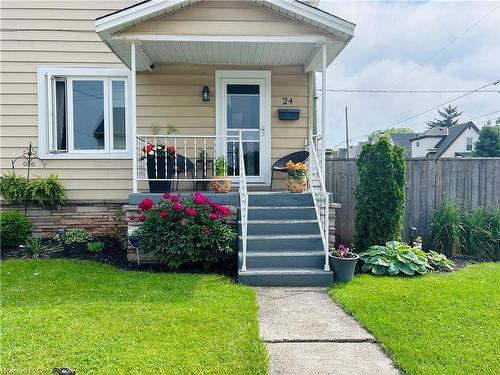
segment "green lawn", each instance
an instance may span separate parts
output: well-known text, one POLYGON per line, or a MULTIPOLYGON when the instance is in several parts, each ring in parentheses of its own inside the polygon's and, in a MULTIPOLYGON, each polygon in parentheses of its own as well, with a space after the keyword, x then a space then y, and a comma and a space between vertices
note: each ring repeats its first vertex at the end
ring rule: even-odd
POLYGON ((10 373, 8 369, 25 369, 26 373, 49 373, 53 367, 69 367, 82 374, 267 374, 267 356, 264 345, 259 339, 256 313, 257 309, 254 292, 250 289, 234 283, 226 277, 210 275, 158 274, 124 271, 93 262, 69 260, 20 261, 10 260, 2 263, 2 305, 1 372, 10 373))
POLYGON ((500 264, 486 263, 469 266, 452 273, 434 274, 411 278, 364 275, 356 277, 353 281, 344 285, 334 285, 331 289, 331 295, 359 320, 381 343, 400 367, 411 375, 450 374, 485 375, 500 374, 500 264))

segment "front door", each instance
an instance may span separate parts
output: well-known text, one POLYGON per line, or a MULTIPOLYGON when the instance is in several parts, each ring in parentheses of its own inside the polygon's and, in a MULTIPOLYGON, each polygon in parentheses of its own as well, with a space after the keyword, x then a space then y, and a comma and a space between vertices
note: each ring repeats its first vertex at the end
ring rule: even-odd
POLYGON ((228 174, 235 177, 239 175, 239 145, 233 136, 242 135, 243 149, 245 168, 248 183, 254 185, 269 185, 271 161, 270 148, 271 127, 270 114, 270 72, 260 71, 216 71, 217 85, 216 89, 217 111, 217 135, 221 136, 218 142, 218 153, 226 155, 229 167, 228 174))

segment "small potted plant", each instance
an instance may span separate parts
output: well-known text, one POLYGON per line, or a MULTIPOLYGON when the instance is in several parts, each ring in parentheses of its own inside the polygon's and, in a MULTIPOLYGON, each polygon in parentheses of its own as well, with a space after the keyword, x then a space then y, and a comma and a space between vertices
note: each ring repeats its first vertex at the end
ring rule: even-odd
POLYGON ((71 253, 81 254, 87 250, 87 243, 94 240, 94 236, 86 230, 82 228, 73 228, 75 229, 64 230, 60 230, 54 239, 61 241, 64 246, 66 252, 71 253))
POLYGON ((212 190, 217 193, 226 193, 230 191, 231 187, 231 179, 227 176, 228 166, 226 157, 221 155, 221 156, 217 157, 215 161, 215 176, 212 177, 211 184, 212 190))
POLYGON ((293 163, 292 161, 288 161, 286 165, 288 170, 288 176, 287 180, 288 186, 289 191, 293 193, 300 193, 304 192, 307 188, 307 166, 303 163, 293 163))
POLYGON ((353 252, 351 252, 349 248, 341 244, 338 248, 331 251, 330 256, 330 260, 331 266, 333 270, 335 280, 339 282, 346 282, 352 280, 357 262, 358 262, 359 256, 353 252))

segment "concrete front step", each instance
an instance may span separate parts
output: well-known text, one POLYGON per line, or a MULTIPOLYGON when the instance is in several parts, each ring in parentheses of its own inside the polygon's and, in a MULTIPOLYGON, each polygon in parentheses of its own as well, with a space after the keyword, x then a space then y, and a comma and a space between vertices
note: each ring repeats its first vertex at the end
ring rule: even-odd
POLYGON ((333 273, 330 271, 325 271, 321 269, 311 268, 292 269, 286 268, 248 269, 245 272, 239 271, 239 281, 244 284, 255 286, 329 286, 333 280, 333 273))
MULTIPOLYGON (((247 229, 247 233, 251 235, 264 235, 300 233, 301 234, 320 234, 320 228, 317 219, 307 220, 275 220, 252 220, 248 222, 247 229)), ((240 224, 240 231, 241 229, 241 222, 240 224)))
MULTIPOLYGON (((322 251, 284 251, 282 252, 248 252, 246 261, 248 269, 283 268, 310 268, 323 269, 325 262, 325 253, 322 251)), ((243 255, 240 251, 239 256, 239 267, 241 267, 243 255)))
POLYGON ((314 206, 314 201, 311 193, 300 193, 274 192, 265 193, 264 191, 259 193, 249 193, 249 207, 256 206, 282 206, 280 207, 289 206, 314 206))
MULTIPOLYGON (((279 235, 247 235, 247 252, 258 251, 276 251, 284 249, 288 249, 289 251, 306 249, 309 250, 324 250, 323 243, 320 234, 302 234, 296 235, 283 234, 279 235)), ((240 249, 242 249, 241 236, 240 237, 240 249)))
POLYGON ((316 211, 314 206, 253 206, 248 208, 248 220, 310 220, 317 219, 316 211))

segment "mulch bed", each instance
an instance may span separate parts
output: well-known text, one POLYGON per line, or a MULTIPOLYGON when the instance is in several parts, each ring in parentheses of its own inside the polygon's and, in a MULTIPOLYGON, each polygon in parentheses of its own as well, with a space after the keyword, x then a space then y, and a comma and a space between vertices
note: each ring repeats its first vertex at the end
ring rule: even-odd
MULTIPOLYGON (((146 272, 190 273, 214 273, 229 276, 233 278, 237 278, 237 255, 232 256, 219 263, 214 265, 208 269, 204 269, 201 265, 191 265, 182 267, 178 269, 172 269, 163 264, 139 264, 127 261, 127 251, 121 249, 120 242, 113 238, 107 237, 102 237, 95 240, 105 242, 105 248, 102 252, 96 253, 88 251, 85 246, 68 246, 64 251, 53 254, 50 258, 68 258, 94 261, 111 265, 118 268, 126 270, 146 272)), ((2 251, 1 255, 1 259, 16 258, 12 251, 2 251)))

